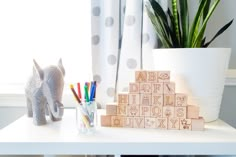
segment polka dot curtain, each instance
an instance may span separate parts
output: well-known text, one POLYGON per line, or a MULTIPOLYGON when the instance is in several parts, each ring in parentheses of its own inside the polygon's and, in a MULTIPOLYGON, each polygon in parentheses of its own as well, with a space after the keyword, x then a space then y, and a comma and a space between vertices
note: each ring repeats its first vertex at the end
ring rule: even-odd
POLYGON ((100 107, 104 108, 107 103, 116 101, 116 93, 128 91, 128 83, 134 80, 134 71, 140 69, 151 69, 153 65, 152 64, 151 51, 154 46, 155 48, 156 38, 152 26, 145 10, 145 0, 92 0, 92 48, 93 70, 93 79, 97 81, 98 85, 96 98, 100 107))

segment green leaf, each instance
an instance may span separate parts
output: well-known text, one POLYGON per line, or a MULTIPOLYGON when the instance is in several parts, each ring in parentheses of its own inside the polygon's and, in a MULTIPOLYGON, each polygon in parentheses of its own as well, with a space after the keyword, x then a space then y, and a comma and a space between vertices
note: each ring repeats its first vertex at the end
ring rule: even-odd
POLYGON ((168 24, 170 28, 170 35, 174 48, 179 48, 182 46, 180 45, 179 45, 177 37, 175 31, 174 22, 174 18, 169 8, 168 7, 168 11, 167 12, 170 20, 170 24, 168 24))
POLYGON ((177 4, 177 0, 172 0, 172 8, 174 20, 175 31, 179 44, 180 42, 180 36, 179 27, 178 12, 177 4))
POLYGON ((182 35, 183 47, 186 47, 187 45, 188 38, 189 28, 189 17, 188 8, 188 4, 187 0, 179 0, 180 12, 181 21, 182 31, 182 35))

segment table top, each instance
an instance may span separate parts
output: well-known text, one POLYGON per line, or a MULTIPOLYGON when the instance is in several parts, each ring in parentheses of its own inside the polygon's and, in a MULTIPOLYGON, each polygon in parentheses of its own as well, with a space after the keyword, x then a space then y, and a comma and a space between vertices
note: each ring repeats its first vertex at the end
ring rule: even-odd
MULTIPOLYGON (((160 130, 154 129, 125 128, 97 127, 96 133, 88 135, 79 134, 76 128, 75 113, 75 109, 66 109, 62 120, 57 122, 48 121, 47 125, 41 126, 35 126, 31 118, 24 116, 20 118, 8 126, 0 130, 0 154, 72 154, 149 154, 167 154, 171 155, 186 154, 191 155, 195 154, 204 155, 216 154, 223 155, 236 155, 236 130, 226 123, 221 120, 218 120, 210 123, 206 123, 205 127, 205 131, 160 130)), ((100 114, 105 111, 99 111, 100 114)))

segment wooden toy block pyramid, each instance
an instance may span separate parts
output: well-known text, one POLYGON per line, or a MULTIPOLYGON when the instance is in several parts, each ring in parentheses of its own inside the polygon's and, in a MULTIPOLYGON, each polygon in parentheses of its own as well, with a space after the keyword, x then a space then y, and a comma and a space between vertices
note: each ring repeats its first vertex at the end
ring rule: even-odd
POLYGON ((120 93, 116 96, 119 98, 117 103, 110 103, 106 105, 106 115, 101 115, 101 125, 109 127, 117 127, 140 128, 155 128, 159 129, 180 130, 204 130, 204 119, 201 117, 199 117, 199 107, 194 105, 187 105, 187 95, 182 93, 175 93, 175 83, 170 81, 170 71, 135 71, 135 82, 129 84, 129 93, 120 93))

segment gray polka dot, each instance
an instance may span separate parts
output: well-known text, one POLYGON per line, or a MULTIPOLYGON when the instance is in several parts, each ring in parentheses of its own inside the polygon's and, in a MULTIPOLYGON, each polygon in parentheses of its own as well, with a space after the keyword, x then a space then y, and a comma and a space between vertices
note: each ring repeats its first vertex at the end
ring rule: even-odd
POLYGON ((97 82, 97 83, 101 83, 101 76, 99 75, 94 75, 93 78, 93 80, 97 82))
POLYGON ((100 7, 96 6, 98 7, 94 7, 92 10, 93 17, 94 16, 100 16, 100 7))
POLYGON ((150 38, 149 34, 145 33, 144 33, 142 37, 142 40, 144 44, 148 42, 150 39, 150 38))
POLYGON ((125 14, 126 10, 126 6, 124 6, 123 9, 123 14, 125 14))
POLYGON ((101 109, 102 107, 101 103, 97 102, 97 109, 101 109))
POLYGON ((135 22, 135 17, 131 15, 128 15, 126 18, 125 22, 127 26, 130 26, 134 24, 135 22))
POLYGON ((135 69, 137 66, 137 61, 134 59, 131 58, 127 60, 127 67, 130 69, 135 69))
POLYGON ((116 62, 117 60, 115 55, 109 55, 107 58, 108 64, 112 65, 116 64, 116 62))
POLYGON ((113 25, 114 21, 115 20, 111 17, 107 17, 105 21, 105 26, 107 27, 111 27, 113 25))
POLYGON ((94 35, 93 37, 92 35, 92 43, 93 45, 97 45, 100 41, 100 37, 98 35, 94 35))
POLYGON ((122 92, 128 92, 128 87, 124 87, 122 90, 122 92))
POLYGON ((113 97, 115 94, 115 89, 111 87, 107 89, 107 94, 109 97, 113 97))

